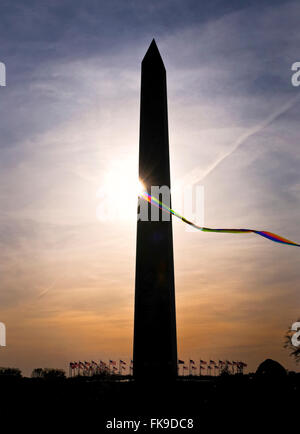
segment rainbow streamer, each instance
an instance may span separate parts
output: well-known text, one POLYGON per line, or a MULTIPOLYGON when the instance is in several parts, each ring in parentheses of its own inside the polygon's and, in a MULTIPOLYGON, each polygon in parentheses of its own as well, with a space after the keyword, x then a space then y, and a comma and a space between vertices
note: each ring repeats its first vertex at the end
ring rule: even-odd
POLYGON ((201 231, 206 232, 229 233, 235 234, 248 233, 254 233, 266 238, 272 241, 288 245, 300 247, 300 245, 278 235, 268 231, 262 231, 251 229, 216 229, 204 227, 201 227, 188 220, 161 202, 156 198, 152 196, 145 191, 139 195, 145 200, 166 212, 173 215, 181 220, 187 224, 201 231))

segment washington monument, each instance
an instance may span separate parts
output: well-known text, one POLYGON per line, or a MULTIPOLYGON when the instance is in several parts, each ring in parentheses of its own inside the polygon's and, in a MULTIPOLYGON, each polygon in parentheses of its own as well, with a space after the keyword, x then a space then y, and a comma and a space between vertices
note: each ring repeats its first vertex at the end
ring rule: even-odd
MULTIPOLYGON (((150 221, 152 205, 148 205, 149 221, 137 221, 136 271, 133 364, 133 373, 135 378, 142 379, 152 377, 175 378, 177 374, 177 351, 173 253, 172 220, 164 221, 160 210, 158 221, 150 221)), ((139 177, 148 193, 151 194, 151 186, 161 187, 166 185, 170 190, 170 174, 166 75, 166 70, 154 39, 150 45, 142 61, 141 76, 140 123, 139 156, 139 177)))

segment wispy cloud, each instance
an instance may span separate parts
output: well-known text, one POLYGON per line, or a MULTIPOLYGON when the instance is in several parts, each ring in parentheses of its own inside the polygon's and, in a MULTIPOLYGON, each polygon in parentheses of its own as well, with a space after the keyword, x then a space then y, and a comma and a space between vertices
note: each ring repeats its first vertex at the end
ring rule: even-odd
POLYGON ((243 143, 252 136, 260 132, 274 121, 280 116, 284 114, 298 102, 300 98, 297 94, 296 96, 290 99, 282 106, 278 109, 271 113, 268 117, 258 124, 250 128, 245 132, 233 143, 231 148, 228 150, 214 162, 203 172, 202 168, 198 169, 196 168, 191 171, 187 175, 184 179, 184 183, 193 185, 202 181, 214 170, 227 158, 231 156, 243 143))

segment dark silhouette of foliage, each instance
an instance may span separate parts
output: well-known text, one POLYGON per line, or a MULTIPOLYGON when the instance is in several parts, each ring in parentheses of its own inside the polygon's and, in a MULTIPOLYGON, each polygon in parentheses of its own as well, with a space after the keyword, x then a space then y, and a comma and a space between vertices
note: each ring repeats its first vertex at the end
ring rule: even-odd
POLYGON ((0 367, 0 376, 11 377, 16 377, 20 378, 22 377, 22 373, 20 369, 16 368, 14 368, 0 367))
POLYGON ((41 378, 50 380, 53 379, 65 379, 66 377, 65 371, 60 369, 44 368, 35 368, 32 372, 31 377, 34 378, 41 378))
POLYGON ((44 371, 43 368, 35 368, 32 372, 31 377, 34 378, 43 378, 44 371))
POLYGON ((225 377, 231 375, 232 375, 232 373, 228 364, 225 364, 220 370, 220 376, 224 377, 225 375, 225 377))

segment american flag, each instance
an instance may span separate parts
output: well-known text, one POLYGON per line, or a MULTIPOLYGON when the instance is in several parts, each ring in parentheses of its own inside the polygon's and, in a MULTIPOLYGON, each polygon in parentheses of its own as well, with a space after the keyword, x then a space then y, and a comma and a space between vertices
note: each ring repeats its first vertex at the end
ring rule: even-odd
POLYGON ((215 361, 211 360, 210 359, 210 364, 211 364, 215 365, 215 361))
POLYGON ((178 362, 178 364, 184 364, 185 362, 184 361, 179 359, 178 362))
POLYGON ((109 359, 109 364, 114 365, 116 365, 116 361, 110 360, 109 359))
POLYGON ((200 360, 200 364, 207 364, 207 362, 202 360, 200 360))
POLYGON ((188 361, 191 363, 189 364, 194 364, 196 363, 192 360, 188 361))
POLYGON ((122 360, 120 360, 120 363, 126 365, 126 362, 122 360))

